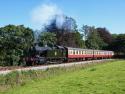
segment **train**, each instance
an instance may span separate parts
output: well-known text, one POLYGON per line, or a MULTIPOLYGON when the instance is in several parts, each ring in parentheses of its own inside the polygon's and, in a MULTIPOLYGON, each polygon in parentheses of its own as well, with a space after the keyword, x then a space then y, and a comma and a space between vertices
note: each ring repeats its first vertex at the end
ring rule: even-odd
POLYGON ((60 46, 56 45, 52 47, 41 47, 37 45, 33 47, 32 46, 31 53, 31 54, 25 58, 26 64, 29 65, 43 64, 56 63, 70 62, 77 61, 91 60, 98 59, 106 59, 113 58, 114 54, 114 52, 112 51, 100 50, 90 49, 76 48, 70 47, 60 46))

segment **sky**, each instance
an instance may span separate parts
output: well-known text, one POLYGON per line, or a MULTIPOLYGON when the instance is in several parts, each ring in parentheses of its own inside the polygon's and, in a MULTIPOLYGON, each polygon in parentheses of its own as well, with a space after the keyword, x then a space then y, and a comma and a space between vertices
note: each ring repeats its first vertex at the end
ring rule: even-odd
POLYGON ((98 27, 105 27, 112 33, 117 33, 117 34, 121 33, 125 33, 125 0, 0 0, 0 27, 2 27, 9 24, 20 25, 24 25, 24 26, 32 28, 34 30, 38 30, 42 28, 42 24, 43 24, 51 18, 49 17, 57 13, 66 15, 75 19, 77 23, 79 29, 81 28, 83 24, 86 25, 98 27))

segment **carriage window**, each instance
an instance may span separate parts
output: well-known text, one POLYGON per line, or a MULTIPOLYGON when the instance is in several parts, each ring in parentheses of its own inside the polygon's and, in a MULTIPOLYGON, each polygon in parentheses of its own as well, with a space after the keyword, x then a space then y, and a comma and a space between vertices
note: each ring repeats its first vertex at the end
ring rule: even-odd
POLYGON ((84 55, 85 53, 85 51, 81 51, 83 52, 84 55))
POLYGON ((84 54, 84 51, 82 51, 82 54, 84 54))
POLYGON ((86 54, 89 54, 88 50, 87 52, 86 50, 86 54))
POLYGON ((79 54, 82 54, 82 51, 80 50, 79 54))
POLYGON ((96 54, 97 56, 97 52, 95 52, 96 54))
POLYGON ((79 54, 81 54, 81 51, 79 51, 79 54))
POLYGON ((83 54, 83 51, 81 51, 81 54, 83 54))
POLYGON ((75 54, 75 50, 73 50, 73 54, 75 54))
POLYGON ((89 55, 91 53, 89 50, 89 55))
POLYGON ((70 54, 72 54, 72 50, 71 49, 70 54))
POLYGON ((89 54, 91 54, 91 51, 89 51, 89 54))
POLYGON ((75 56, 77 54, 75 49, 75 56))
POLYGON ((75 49, 75 53, 77 56, 77 51, 75 49))
POLYGON ((69 49, 68 54, 70 54, 70 50, 69 49))
POLYGON ((94 53, 97 55, 97 52, 94 53))
POLYGON ((87 54, 86 50, 85 53, 86 54, 87 54))
POLYGON ((78 51, 76 51, 76 54, 78 54, 78 51))
POLYGON ((99 53, 102 54, 102 52, 99 53))
POLYGON ((104 55, 104 52, 101 53, 104 55))

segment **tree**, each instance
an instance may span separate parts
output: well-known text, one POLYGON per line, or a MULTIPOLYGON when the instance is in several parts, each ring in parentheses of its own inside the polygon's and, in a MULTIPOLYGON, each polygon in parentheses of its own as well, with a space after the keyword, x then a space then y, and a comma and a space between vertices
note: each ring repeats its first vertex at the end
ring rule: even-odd
POLYGON ((99 28, 101 27, 97 28, 97 31, 100 36, 107 45, 111 44, 113 38, 112 37, 112 36, 109 31, 105 28, 99 28))
POLYGON ((76 46, 74 47, 81 48, 85 48, 84 41, 82 38, 83 37, 78 31, 74 33, 74 38, 76 46))
POLYGON ((54 33, 56 34, 56 38, 58 39, 56 42, 57 45, 59 45, 73 47, 83 47, 83 42, 81 42, 82 40, 82 38, 79 32, 78 31, 76 22, 73 18, 69 17, 62 15, 64 16, 61 16, 63 19, 60 23, 59 17, 60 18, 60 15, 56 15, 50 23, 50 24, 45 26, 44 31, 54 33))
POLYGON ((125 34, 120 34, 118 35, 113 35, 114 37, 112 44, 110 45, 110 49, 111 49, 117 53, 117 55, 125 55, 125 34))
POLYGON ((43 46, 52 45, 56 44, 57 39, 55 34, 50 32, 42 32, 39 37, 39 41, 42 47, 43 46))
POLYGON ((85 25, 83 25, 81 31, 83 35, 84 44, 86 48, 86 44, 87 46, 86 42, 87 41, 90 31, 91 33, 91 26, 85 25))
POLYGON ((1 59, 0 60, 2 63, 2 65, 18 65, 21 58, 19 57, 23 56, 27 56, 25 55, 29 54, 29 50, 32 45, 33 45, 34 37, 32 29, 28 28, 26 28, 22 25, 17 26, 13 25, 7 25, 7 26, 0 28, 0 54, 1 54, 0 57, 1 59))
POLYGON ((95 28, 96 27, 91 27, 90 30, 92 31, 89 31, 89 35, 86 37, 88 37, 86 43, 87 48, 92 49, 102 49, 105 44, 99 35, 95 28))

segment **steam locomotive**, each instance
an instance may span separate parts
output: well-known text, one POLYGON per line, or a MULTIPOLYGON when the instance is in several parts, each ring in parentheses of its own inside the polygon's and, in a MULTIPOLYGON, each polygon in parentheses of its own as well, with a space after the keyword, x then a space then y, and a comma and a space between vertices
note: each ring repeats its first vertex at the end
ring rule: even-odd
POLYGON ((69 62, 76 61, 80 61, 92 59, 105 59, 112 58, 114 56, 114 52, 112 51, 99 50, 89 49, 76 48, 68 47, 60 46, 56 45, 52 47, 41 47, 37 45, 35 46, 31 49, 32 53, 30 56, 26 57, 26 59, 25 60, 27 65, 41 64, 56 63, 69 62))

